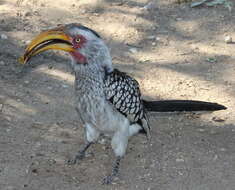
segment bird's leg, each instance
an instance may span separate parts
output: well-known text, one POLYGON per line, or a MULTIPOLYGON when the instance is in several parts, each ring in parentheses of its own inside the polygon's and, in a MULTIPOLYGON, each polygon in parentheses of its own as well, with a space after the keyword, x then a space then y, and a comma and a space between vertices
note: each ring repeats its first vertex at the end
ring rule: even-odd
POLYGON ((98 131, 93 127, 87 123, 85 125, 86 143, 87 142, 85 145, 78 153, 74 158, 67 161, 68 164, 71 165, 78 163, 79 163, 79 161, 83 159, 85 157, 85 153, 86 151, 90 146, 92 144, 97 141, 98 138, 100 134, 99 131, 98 131))
POLYGON ((72 165, 77 163, 85 157, 85 153, 88 148, 89 148, 92 143, 93 145, 93 142, 87 142, 83 148, 77 153, 73 159, 69 159, 67 162, 67 164, 72 165))
POLYGON ((117 157, 114 164, 112 169, 112 173, 104 178, 103 180, 103 184, 111 184, 114 178, 115 177, 117 176, 119 172, 119 168, 121 159, 121 156, 117 156, 117 157))

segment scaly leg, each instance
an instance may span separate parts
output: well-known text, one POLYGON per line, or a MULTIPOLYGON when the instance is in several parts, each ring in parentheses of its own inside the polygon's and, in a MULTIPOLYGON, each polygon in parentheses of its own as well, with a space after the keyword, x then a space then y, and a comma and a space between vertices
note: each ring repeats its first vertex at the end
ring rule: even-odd
POLYGON ((97 141, 98 138, 100 134, 96 129, 87 123, 85 125, 86 135, 86 139, 87 143, 85 145, 78 153, 74 158, 67 161, 68 164, 71 165, 78 163, 85 157, 85 153, 86 151, 90 146, 92 144, 97 141))
POLYGON ((114 166, 113 166, 111 175, 106 176, 103 180, 103 184, 111 184, 115 176, 116 177, 118 175, 119 171, 119 168, 121 159, 120 155, 119 157, 118 155, 115 161, 114 166))
POLYGON ((86 143, 84 147, 77 153, 73 159, 69 159, 67 162, 67 164, 72 165, 79 163, 79 161, 80 161, 85 157, 85 153, 88 148, 89 148, 92 143, 93 145, 93 142, 89 142, 87 143, 86 143))

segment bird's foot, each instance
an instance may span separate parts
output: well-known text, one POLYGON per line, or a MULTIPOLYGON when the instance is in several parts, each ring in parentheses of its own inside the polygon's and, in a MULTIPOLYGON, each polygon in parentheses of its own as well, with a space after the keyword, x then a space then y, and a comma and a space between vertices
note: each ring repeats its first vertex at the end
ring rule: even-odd
POLYGON ((102 182, 103 185, 107 185, 112 184, 112 183, 116 177, 117 176, 109 175, 105 177, 102 182))
POLYGON ((83 158, 84 160, 85 154, 84 152, 79 152, 75 157, 68 160, 67 159, 67 164, 70 165, 78 164, 83 158))
POLYGON ((119 155, 116 159, 116 161, 115 161, 111 175, 106 176, 103 180, 102 184, 111 184, 113 181, 118 175, 119 171, 119 167, 121 159, 121 158, 119 155))
POLYGON ((70 158, 67 162, 68 165, 71 165, 78 164, 81 160, 85 158, 86 154, 86 150, 90 147, 91 144, 93 144, 93 142, 89 142, 87 143, 86 143, 84 147, 79 151, 77 155, 75 155, 75 157, 71 159, 70 158))

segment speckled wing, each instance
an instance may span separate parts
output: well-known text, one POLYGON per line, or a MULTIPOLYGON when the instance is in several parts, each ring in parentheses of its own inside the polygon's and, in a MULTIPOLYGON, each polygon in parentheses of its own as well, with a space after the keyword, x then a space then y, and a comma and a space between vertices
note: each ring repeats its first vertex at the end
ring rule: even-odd
POLYGON ((146 133, 148 134, 149 132, 149 127, 145 113, 143 104, 141 99, 141 95, 138 82, 134 79, 127 75, 126 73, 118 71, 116 68, 112 73, 107 74, 104 82, 105 86, 105 89, 106 99, 114 105, 117 110, 129 119, 131 123, 137 123, 141 125, 146 133))

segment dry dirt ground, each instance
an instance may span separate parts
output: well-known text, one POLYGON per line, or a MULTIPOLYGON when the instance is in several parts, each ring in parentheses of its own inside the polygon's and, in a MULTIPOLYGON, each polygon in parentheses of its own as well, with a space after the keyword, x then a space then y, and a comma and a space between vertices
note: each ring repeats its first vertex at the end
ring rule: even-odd
POLYGON ((190 8, 188 3, 175 4, 173 0, 163 0, 153 1, 147 8, 148 0, 117 1, 111 0, 73 0, 69 1, 61 0, 0 0, 0 156, 0 190, 52 190, 107 189, 180 190, 235 190, 235 115, 234 111, 235 101, 235 58, 234 54, 235 44, 225 44, 224 35, 231 35, 235 40, 235 11, 229 12, 224 7, 205 8, 190 8), (69 58, 61 52, 47 52, 32 59, 31 64, 24 66, 17 63, 17 59, 23 52, 26 45, 30 39, 41 31, 57 25, 71 22, 79 22, 92 28, 100 33, 110 47, 115 67, 130 74, 138 80, 144 97, 150 99, 193 99, 216 102, 226 105, 229 109, 213 113, 195 114, 178 113, 166 114, 152 113, 150 119, 152 130, 152 141, 149 146, 144 136, 140 135, 133 137, 130 141, 126 156, 121 163, 120 179, 113 184, 108 186, 101 185, 102 178, 110 171, 114 157, 108 141, 102 140, 91 148, 86 160, 79 165, 69 167, 65 164, 65 160, 74 155, 83 141, 83 131, 74 108, 73 74, 68 66, 69 58))

